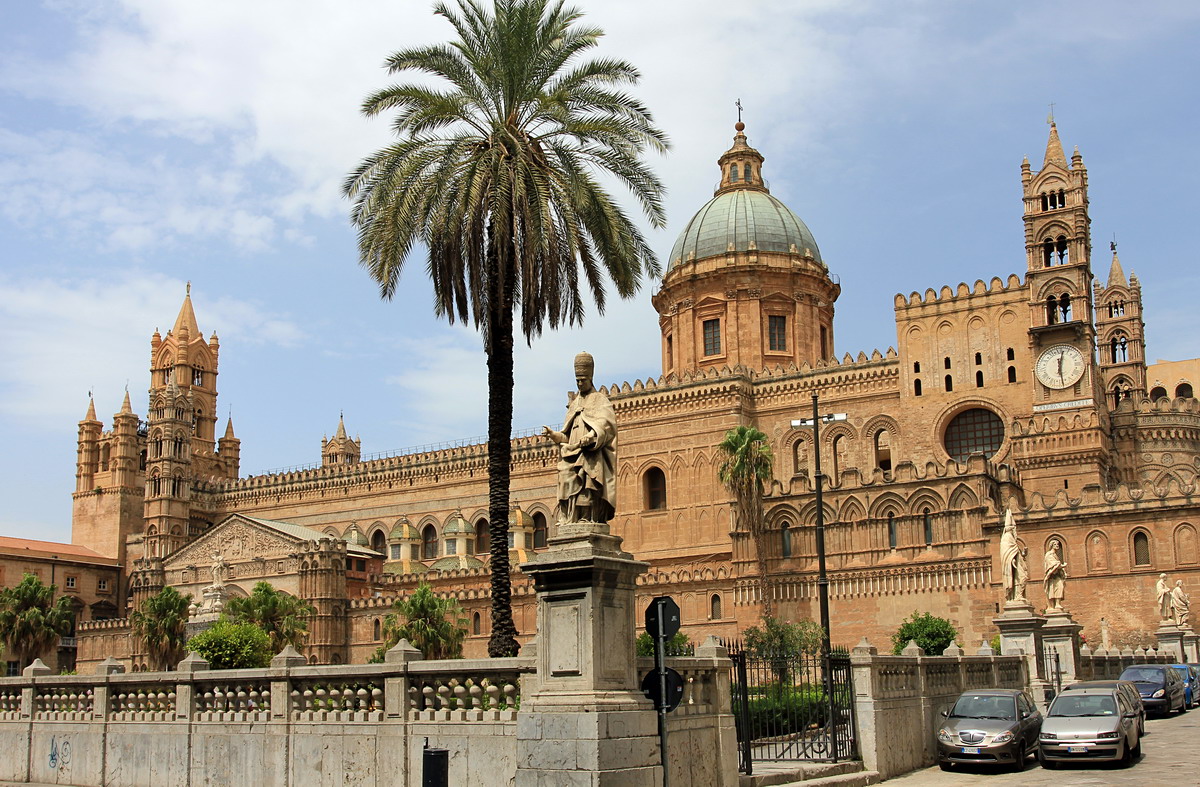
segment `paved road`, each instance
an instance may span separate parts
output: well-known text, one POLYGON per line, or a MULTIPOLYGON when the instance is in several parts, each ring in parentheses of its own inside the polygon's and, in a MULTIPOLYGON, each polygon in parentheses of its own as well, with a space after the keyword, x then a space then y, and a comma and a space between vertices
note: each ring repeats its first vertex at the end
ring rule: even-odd
POLYGON ((971 785, 986 785, 990 787, 1019 787, 1049 785, 1060 787, 1074 786, 1135 787, 1191 787, 1200 783, 1200 751, 1197 746, 1200 736, 1200 709, 1195 709, 1181 716, 1176 715, 1163 719, 1150 718, 1147 722, 1147 734, 1143 741, 1143 756, 1133 766, 1123 769, 1108 765, 1066 764, 1053 771, 1041 768, 1032 757, 1021 773, 1000 773, 982 768, 967 770, 957 767, 951 772, 943 772, 936 766, 882 782, 889 787, 955 787, 971 785))

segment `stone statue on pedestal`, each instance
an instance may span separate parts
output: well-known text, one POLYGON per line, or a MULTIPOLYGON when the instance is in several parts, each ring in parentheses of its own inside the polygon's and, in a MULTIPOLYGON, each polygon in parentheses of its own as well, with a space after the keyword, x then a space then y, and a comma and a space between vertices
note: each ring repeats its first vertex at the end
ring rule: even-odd
POLYGON ((543 426, 543 434, 559 446, 558 491, 561 523, 591 522, 606 523, 614 517, 616 497, 616 422, 614 410, 606 395, 593 388, 594 359, 585 351, 575 357, 575 372, 578 394, 569 402, 562 432, 543 426))
POLYGON ((211 587, 223 587, 226 574, 227 566, 220 551, 213 552, 213 564, 211 569, 211 573, 213 581, 211 587))
POLYGON ((1057 539, 1051 539, 1044 557, 1044 586, 1048 603, 1047 611, 1056 610, 1061 610, 1065 591, 1066 567, 1062 554, 1062 543, 1057 539))
POLYGON ((1190 598, 1183 589, 1183 580, 1177 580, 1174 587, 1171 591, 1171 606, 1175 623, 1180 628, 1187 628, 1189 623, 1190 598))
POLYGON ((1166 573, 1160 573, 1159 577, 1157 581, 1155 591, 1160 613, 1160 618, 1164 623, 1172 618, 1171 597, 1171 590, 1166 573))
POLYGON ((1004 527, 1000 542, 1001 563, 1003 572, 1003 583, 1006 601, 1022 601, 1026 600, 1025 591, 1028 577, 1027 548, 1022 548, 1017 539, 1015 523, 1010 509, 1006 509, 1004 527))

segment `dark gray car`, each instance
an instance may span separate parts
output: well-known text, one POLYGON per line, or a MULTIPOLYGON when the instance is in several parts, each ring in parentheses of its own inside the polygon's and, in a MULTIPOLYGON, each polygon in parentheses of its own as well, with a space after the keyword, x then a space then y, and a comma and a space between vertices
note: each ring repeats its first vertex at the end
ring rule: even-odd
POLYGON ((938 733, 939 765, 944 770, 950 770, 955 764, 1002 765, 1019 771, 1024 766, 1027 755, 1036 751, 1042 716, 1026 693, 1014 689, 987 689, 963 692, 948 712, 944 712, 945 721, 938 733))

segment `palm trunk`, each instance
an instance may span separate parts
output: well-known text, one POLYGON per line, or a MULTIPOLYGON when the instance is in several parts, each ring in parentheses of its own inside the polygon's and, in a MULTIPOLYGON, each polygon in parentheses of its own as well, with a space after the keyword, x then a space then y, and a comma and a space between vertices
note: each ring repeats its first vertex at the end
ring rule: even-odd
POLYGON ((510 566, 508 542, 512 412, 513 408, 513 284, 511 276, 505 276, 494 243, 490 244, 488 276, 489 298, 485 347, 487 357, 489 404, 488 431, 488 478, 492 629, 487 651, 490 657, 516 656, 520 648, 512 615, 510 566))

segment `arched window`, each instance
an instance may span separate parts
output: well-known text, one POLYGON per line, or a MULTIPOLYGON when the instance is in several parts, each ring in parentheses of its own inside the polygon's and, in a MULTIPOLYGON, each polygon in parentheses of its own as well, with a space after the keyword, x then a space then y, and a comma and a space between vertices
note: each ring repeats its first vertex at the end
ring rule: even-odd
POLYGON ((780 536, 781 552, 781 556, 789 559, 792 555, 792 538, 789 521, 785 520, 781 524, 780 536))
POLYGON ((923 508, 922 516, 924 535, 924 541, 927 546, 931 545, 933 542, 933 527, 930 508, 923 508))
POLYGON ((1134 534, 1133 539, 1134 566, 1147 566, 1151 565, 1151 560, 1150 545, 1148 535, 1143 531, 1139 531, 1134 534))
POLYGON ((913 363, 913 372, 917 374, 921 373, 920 372, 920 362, 918 361, 913 363))
POLYGON ((192 385, 197 386, 203 386, 203 371, 198 368, 193 369, 193 374, 192 385))
POLYGON ((475 524, 474 528, 475 534, 475 550, 476 554, 485 554, 490 552, 490 534, 488 521, 484 518, 480 518, 475 524))
POLYGON ((919 398, 922 394, 922 384, 920 379, 916 379, 914 382, 914 395, 919 398))
POLYGON ((1054 245, 1052 240, 1048 239, 1043 242, 1043 267, 1049 267, 1053 265, 1054 253, 1054 245))
POLYGON ((1165 388, 1160 386, 1157 386, 1150 390, 1150 398, 1155 401, 1162 399, 1168 398, 1168 394, 1165 388))
POLYGON ((1120 363, 1127 360, 1128 338, 1123 334, 1118 333, 1114 335, 1110 342, 1111 363, 1120 363))
POLYGON ((953 388, 953 384, 952 375, 946 374, 944 380, 945 391, 952 392, 953 388))
POLYGON ((533 535, 533 547, 536 549, 546 548, 548 541, 548 531, 547 520, 544 514, 537 512, 532 516, 534 528, 533 535))
POLYGON ((947 426, 944 437, 944 445, 948 454, 957 461, 964 462, 971 454, 982 454, 985 458, 990 457, 1000 448, 1004 439, 1004 426, 999 416, 989 410, 982 408, 972 408, 956 415, 947 426))
POLYGON ((974 355, 974 362, 977 366, 982 364, 982 357, 981 353, 977 352, 974 355))
POLYGON ((897 548, 897 534, 896 525, 894 517, 894 513, 890 512, 887 515, 887 525, 888 543, 889 549, 893 550, 897 548))
POLYGON ((752 179, 753 170, 751 164, 744 164, 744 180, 748 182, 752 179))
POLYGON ((438 536, 436 528, 431 523, 422 530, 422 560, 429 560, 437 558, 438 554, 438 536))
POLYGON ((643 481, 645 508, 649 510, 665 510, 667 506, 667 491, 665 474, 660 467, 650 467, 644 474, 643 481))
POLYGON ((386 555, 387 551, 386 536, 382 530, 376 530, 371 537, 371 545, 372 549, 382 554, 386 555))
POLYGON ((100 447, 100 470, 108 470, 109 468, 111 447, 107 442, 100 447))
POLYGON ((808 465, 808 445, 804 440, 800 440, 793 446, 794 473, 797 475, 807 471, 808 465))
POLYGON ((975 381, 976 387, 983 387, 984 383, 983 372, 978 370, 975 374, 975 381))
POLYGON ((1071 318, 1071 299, 1069 294, 1063 293, 1058 300, 1059 310, 1061 314, 1061 322, 1069 322, 1071 318))
POLYGON ((710 599, 710 619, 717 620, 723 618, 722 601, 719 594, 713 593, 710 599))
POLYGON ((482 633, 482 627, 481 616, 479 612, 474 612, 472 620, 472 631, 473 635, 478 636, 482 633))
POLYGON ((1185 382, 1180 384, 1176 387, 1175 394, 1175 398, 1194 398, 1193 388, 1191 384, 1185 382))
POLYGON ((847 449, 847 441, 845 435, 838 435, 833 439, 832 446, 832 460, 833 464, 831 476, 834 483, 838 483, 844 465, 845 453, 847 449))
POLYGON ((736 163, 730 165, 730 179, 732 183, 738 181, 738 166, 736 163))
POLYGON ((944 368, 948 370, 952 368, 952 363, 950 357, 944 357, 944 368))
POLYGON ((876 433, 874 440, 874 444, 875 466, 885 472, 890 472, 892 465, 891 461, 890 438, 889 430, 883 429, 876 433))
POLYGON ((1010 361, 1015 360, 1015 355, 1014 348, 1009 347, 1006 351, 1006 359, 1010 361))
POLYGON ((373 626, 372 630, 373 634, 373 640, 378 642, 381 638, 381 620, 377 618, 373 620, 373 626))
POLYGON ((1064 265, 1069 263, 1069 255, 1067 243, 1065 236, 1059 236, 1056 241, 1055 248, 1057 256, 1057 261, 1059 265, 1064 265))
POLYGON ((1017 374, 1015 366, 1009 366, 1007 370, 1007 378, 1009 383, 1017 383, 1017 374))

